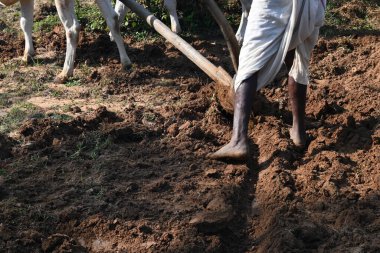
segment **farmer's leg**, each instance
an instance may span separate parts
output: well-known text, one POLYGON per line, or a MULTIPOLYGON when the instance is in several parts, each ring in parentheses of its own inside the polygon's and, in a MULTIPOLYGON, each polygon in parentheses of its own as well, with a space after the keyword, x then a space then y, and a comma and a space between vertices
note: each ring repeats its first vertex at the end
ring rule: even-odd
POLYGON ((216 159, 223 159, 227 158, 232 159, 246 159, 249 153, 248 130, 248 125, 254 97, 257 87, 257 74, 255 74, 247 79, 240 85, 235 94, 234 107, 234 114, 232 136, 230 142, 219 150, 213 154, 209 155, 209 158, 216 159))
MULTIPOLYGON (((290 136, 295 145, 302 147, 305 145, 306 141, 305 116, 306 99, 307 89, 307 85, 301 84, 296 82, 293 77, 289 76, 288 79, 288 88, 289 100, 291 107, 293 119, 293 124, 290 130, 290 136)), ((287 66, 288 70, 290 70, 293 64, 295 50, 293 50, 288 53, 285 62, 287 66)))

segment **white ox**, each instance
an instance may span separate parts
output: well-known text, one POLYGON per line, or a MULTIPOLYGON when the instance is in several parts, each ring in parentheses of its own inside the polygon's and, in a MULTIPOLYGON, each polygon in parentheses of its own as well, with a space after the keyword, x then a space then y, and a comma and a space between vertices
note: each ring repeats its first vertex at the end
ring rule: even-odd
MULTIPOLYGON (((242 12, 241 21, 238 30, 236 34, 236 38, 241 46, 242 45, 246 28, 248 17, 252 2, 252 0, 240 0, 242 7, 242 12)), ((181 33, 181 27, 178 19, 177 8, 177 0, 164 0, 164 5, 168 12, 170 17, 171 23, 171 30, 176 33, 181 33)), ((119 17, 119 24, 121 25, 124 21, 128 8, 121 2, 118 0, 116 0, 115 10, 119 17)), ((111 34, 111 40, 113 39, 111 34)))
MULTIPOLYGON (((75 14, 74 8, 75 2, 74 0, 55 0, 55 4, 61 21, 66 31, 66 41, 67 45, 66 50, 66 55, 63 69, 61 73, 55 78, 55 82, 60 83, 64 83, 69 77, 73 76, 75 55, 78 44, 80 25, 75 14)), ((0 4, 8 6, 11 5, 19 1, 21 5, 21 15, 20 24, 25 36, 25 49, 23 57, 23 61, 27 62, 31 60, 35 53, 34 50, 32 38, 33 17, 34 7, 34 0, 0 0, 0 4)), ((114 10, 110 0, 95 0, 98 5, 116 43, 119 51, 120 59, 123 68, 130 68, 131 62, 126 52, 123 40, 120 34, 118 16, 114 10)))
MULTIPOLYGON (((55 83, 64 83, 69 77, 73 76, 76 50, 78 45, 80 25, 75 14, 74 7, 74 0, 55 0, 58 14, 66 32, 66 55, 63 69, 59 75, 55 78, 55 83)), ((131 62, 126 52, 123 40, 120 34, 119 23, 123 21, 127 12, 127 8, 118 0, 114 11, 110 0, 95 0, 101 11, 105 19, 110 30, 112 40, 116 42, 119 51, 120 59, 123 68, 130 68, 131 62)), ((32 35, 34 4, 34 0, 0 0, 0 4, 7 6, 20 2, 21 6, 21 15, 20 24, 25 36, 25 48, 22 60, 28 63, 35 54, 33 44, 32 35)), ((242 45, 249 12, 251 6, 252 0, 240 0, 241 2, 243 11, 240 25, 236 35, 238 42, 242 45)), ((173 32, 179 33, 181 30, 176 9, 177 0, 164 0, 164 4, 169 12, 173 32)))

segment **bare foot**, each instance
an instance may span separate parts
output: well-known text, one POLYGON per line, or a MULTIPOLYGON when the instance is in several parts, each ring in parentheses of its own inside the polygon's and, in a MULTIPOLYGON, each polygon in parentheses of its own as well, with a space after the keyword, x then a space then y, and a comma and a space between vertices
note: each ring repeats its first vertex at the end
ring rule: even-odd
POLYGON ((249 152, 249 148, 248 141, 240 141, 242 142, 234 143, 236 142, 231 142, 224 146, 216 152, 208 155, 207 157, 211 159, 228 159, 241 160, 245 160, 248 158, 249 152))
POLYGON ((295 145, 302 148, 305 147, 306 143, 306 134, 305 132, 297 131, 294 128, 290 128, 289 131, 290 137, 295 145))

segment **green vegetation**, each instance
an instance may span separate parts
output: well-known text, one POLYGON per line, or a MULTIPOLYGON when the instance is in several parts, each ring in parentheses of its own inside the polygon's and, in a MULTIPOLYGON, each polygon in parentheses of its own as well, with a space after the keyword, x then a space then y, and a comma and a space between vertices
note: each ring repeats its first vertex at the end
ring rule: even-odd
POLYGON ((142 41, 146 40, 151 37, 151 35, 148 31, 144 30, 142 31, 136 31, 134 34, 134 38, 138 41, 142 41))
MULTIPOLYGON (((217 25, 207 10, 200 5, 190 1, 188 2, 182 1, 184 2, 178 2, 178 10, 184 33, 196 33, 213 30, 218 32, 217 25)), ((108 31, 107 24, 96 4, 92 4, 84 3, 78 0, 76 0, 76 14, 80 23, 85 31, 91 32, 108 31)), ((121 27, 121 32, 124 34, 132 35, 139 41, 152 37, 155 33, 154 30, 135 14, 129 11, 126 16, 124 23, 121 27)), ((152 0, 148 1, 139 1, 157 17, 169 26, 170 26, 170 17, 161 0, 152 0)), ((220 5, 227 16, 227 18, 235 28, 237 27, 240 21, 241 8, 238 2, 224 2, 220 5)), ((50 32, 55 26, 60 25, 60 21, 56 13, 51 13, 41 20, 36 21, 34 27, 34 32, 50 32)))
POLYGON ((95 159, 99 157, 102 151, 106 149, 112 144, 112 140, 110 136, 106 136, 100 132, 96 131, 93 132, 85 133, 81 135, 81 141, 77 143, 76 147, 76 151, 71 155, 71 158, 89 157, 91 159, 95 159))
POLYGON ((52 31, 55 26, 60 25, 60 21, 58 15, 54 14, 46 16, 44 19, 43 19, 34 23, 33 31, 36 32, 40 32, 45 33, 43 32, 48 32, 52 31))
POLYGON ((10 103, 9 99, 9 95, 4 93, 0 93, 0 109, 5 108, 7 108, 10 103))
POLYGON ((82 24, 85 31, 103 31, 107 29, 107 26, 106 21, 103 17, 98 7, 94 4, 82 4, 80 0, 76 0, 76 14, 80 23, 81 24, 82 24))
POLYGON ((54 120, 61 121, 68 121, 73 119, 72 117, 66 114, 54 113, 48 116, 50 117, 50 118, 54 120))
POLYGON ((1 117, 0 118, 0 133, 7 133, 19 127, 21 124, 28 116, 37 111, 37 108, 33 105, 29 103, 25 102, 15 104, 5 116, 1 117))
POLYGON ((2 78, 4 78, 12 71, 13 71, 18 68, 18 65, 14 62, 7 63, 9 62, 2 64, 0 67, 0 76, 1 74, 2 78))
POLYGON ((330 1, 327 1, 327 7, 325 19, 325 24, 321 31, 323 35, 327 36, 341 34, 352 33, 352 31, 363 32, 371 32, 377 30, 376 24, 373 22, 375 18, 371 16, 372 14, 368 12, 367 6, 370 6, 376 8, 380 7, 380 2, 373 0, 359 0, 355 2, 349 2, 342 0, 334 0, 330 1))
POLYGON ((60 90, 51 90, 50 92, 51 96, 58 98, 63 96, 64 94, 64 92, 60 90))
POLYGON ((156 118, 156 115, 153 113, 148 112, 143 115, 144 119, 148 121, 149 122, 155 122, 156 118))
POLYGON ((70 78, 65 84, 66 87, 70 87, 79 86, 81 85, 81 80, 77 78, 70 78))
POLYGON ((6 171, 4 169, 0 168, 0 176, 5 176, 6 175, 6 171))
MULTIPOLYGON (((77 0, 76 3, 76 14, 80 23, 81 23, 86 31, 98 31, 106 29, 107 27, 105 19, 103 18, 99 9, 96 5, 92 4, 84 4, 77 0)), ((51 13, 42 19, 35 22, 34 27, 34 32, 41 32, 43 33, 52 31, 53 28, 58 25, 61 25, 61 23, 57 14, 58 13, 51 13)))

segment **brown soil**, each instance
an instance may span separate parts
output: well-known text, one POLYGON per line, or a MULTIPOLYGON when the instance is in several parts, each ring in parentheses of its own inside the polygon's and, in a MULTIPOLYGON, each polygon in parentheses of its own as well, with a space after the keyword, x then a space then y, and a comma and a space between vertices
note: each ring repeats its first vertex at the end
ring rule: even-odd
MULTIPOLYGON (((378 36, 357 36, 320 39, 312 62, 312 81, 307 108, 309 143, 307 150, 299 150, 292 145, 288 132, 291 121, 285 86, 270 86, 260 92, 260 107, 252 118, 251 135, 253 155, 247 165, 230 164, 206 159, 205 155, 229 141, 232 118, 222 110, 215 99, 215 85, 172 46, 162 41, 137 42, 128 37, 129 53, 135 65, 131 72, 119 72, 116 48, 105 34, 82 34, 77 65, 85 64, 95 69, 82 84, 88 88, 102 86, 104 96, 110 99, 122 97, 125 103, 119 112, 113 112, 102 106, 93 111, 76 109, 76 116, 73 120, 31 119, 23 123, 16 141, 0 135, 0 252, 380 252, 380 119, 379 74, 380 40, 378 36)), ((206 40, 196 39, 191 43, 212 61, 228 66, 228 52, 220 39, 210 38, 206 40)), ((6 61, 22 54, 22 38, 16 38, 9 44, 10 35, 0 33, 1 62, 6 61)), ((49 51, 64 52, 63 31, 57 28, 37 45, 49 51)))

